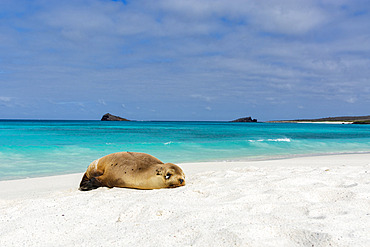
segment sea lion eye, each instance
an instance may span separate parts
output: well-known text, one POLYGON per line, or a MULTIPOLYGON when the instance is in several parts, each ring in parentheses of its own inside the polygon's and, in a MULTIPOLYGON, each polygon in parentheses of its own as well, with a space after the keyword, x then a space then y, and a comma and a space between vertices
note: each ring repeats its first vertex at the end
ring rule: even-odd
POLYGON ((165 179, 169 179, 170 178, 172 174, 168 173, 167 173, 165 177, 165 179))

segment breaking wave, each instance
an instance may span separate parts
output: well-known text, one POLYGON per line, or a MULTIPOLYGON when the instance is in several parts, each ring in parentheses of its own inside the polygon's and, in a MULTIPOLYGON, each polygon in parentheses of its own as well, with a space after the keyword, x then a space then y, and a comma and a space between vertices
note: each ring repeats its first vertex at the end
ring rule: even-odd
POLYGON ((291 142, 291 139, 289 138, 278 138, 274 139, 265 139, 251 140, 247 140, 250 142, 291 142))

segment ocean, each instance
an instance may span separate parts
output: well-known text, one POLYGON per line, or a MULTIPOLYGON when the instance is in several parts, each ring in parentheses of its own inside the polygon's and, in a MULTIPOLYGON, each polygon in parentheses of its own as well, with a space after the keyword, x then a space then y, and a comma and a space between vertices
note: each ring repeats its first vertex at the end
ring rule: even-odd
POLYGON ((0 120, 0 180, 4 180, 84 172, 89 164, 94 160, 108 154, 121 151, 144 152, 155 156, 164 162, 178 163, 210 161, 230 161, 257 160, 281 158, 296 156, 305 156, 331 154, 370 152, 370 125, 294 123, 240 123, 218 122, 139 122, 71 121, 54 121, 0 120))

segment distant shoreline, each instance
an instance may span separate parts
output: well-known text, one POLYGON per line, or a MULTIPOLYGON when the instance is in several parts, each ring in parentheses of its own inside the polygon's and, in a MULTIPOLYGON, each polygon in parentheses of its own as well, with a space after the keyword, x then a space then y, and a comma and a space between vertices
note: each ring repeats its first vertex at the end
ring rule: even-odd
POLYGON ((286 120, 281 120, 267 121, 267 123, 319 123, 340 124, 370 124, 370 115, 366 116, 348 116, 334 117, 330 117, 315 119, 306 119, 286 120))
POLYGON ((355 122, 339 121, 303 121, 287 120, 283 120, 279 121, 268 121, 265 123, 304 123, 321 124, 352 124, 355 122))

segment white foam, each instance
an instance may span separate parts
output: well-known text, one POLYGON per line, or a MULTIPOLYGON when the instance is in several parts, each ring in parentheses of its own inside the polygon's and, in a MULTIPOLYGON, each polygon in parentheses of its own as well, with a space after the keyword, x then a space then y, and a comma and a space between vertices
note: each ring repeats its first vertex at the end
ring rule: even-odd
POLYGON ((275 139, 266 139, 250 140, 247 141, 251 142, 263 142, 267 141, 272 142, 291 142, 291 139, 289 138, 277 138, 275 139))
POLYGON ((291 142, 291 139, 287 138, 278 138, 276 139, 268 139, 268 141, 281 142, 291 142))

